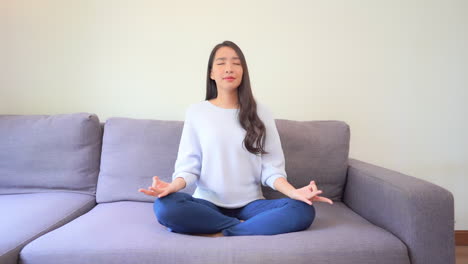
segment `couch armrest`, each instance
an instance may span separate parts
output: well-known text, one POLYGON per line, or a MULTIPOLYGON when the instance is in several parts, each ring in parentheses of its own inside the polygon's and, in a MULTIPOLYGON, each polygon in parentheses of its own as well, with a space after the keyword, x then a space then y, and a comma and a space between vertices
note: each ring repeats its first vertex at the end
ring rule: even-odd
POLYGON ((354 211, 372 223, 392 233, 404 242, 408 248, 411 264, 455 264, 454 219, 454 201, 452 193, 441 187, 423 180, 350 158, 348 167, 347 180, 344 192, 343 202, 354 211))

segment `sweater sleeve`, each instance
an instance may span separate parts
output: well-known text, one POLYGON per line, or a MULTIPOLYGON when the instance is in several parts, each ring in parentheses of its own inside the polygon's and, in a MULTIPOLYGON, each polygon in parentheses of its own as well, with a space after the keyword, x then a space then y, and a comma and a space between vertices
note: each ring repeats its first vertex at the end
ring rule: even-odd
POLYGON ((186 182, 186 187, 195 182, 199 178, 201 170, 202 154, 200 143, 195 130, 191 123, 190 113, 187 109, 186 116, 180 141, 177 159, 175 163, 175 168, 174 172, 172 176, 172 181, 179 177, 183 178, 186 182))
POLYGON ((263 107, 262 114, 263 118, 262 119, 266 128, 265 149, 269 154, 262 154, 262 166, 261 181, 264 186, 268 186, 275 190, 274 184, 275 180, 281 177, 287 179, 287 175, 285 171, 285 160, 283 151, 279 135, 273 116, 269 110, 263 107))

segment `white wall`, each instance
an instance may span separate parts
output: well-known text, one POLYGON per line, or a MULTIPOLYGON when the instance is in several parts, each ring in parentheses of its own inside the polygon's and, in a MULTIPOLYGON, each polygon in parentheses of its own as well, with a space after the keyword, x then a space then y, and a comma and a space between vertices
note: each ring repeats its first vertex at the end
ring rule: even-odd
POLYGON ((468 106, 468 1, 378 1, 374 0, 352 1, 239 1, 172 1, 56 0, 28 1, 6 0, 0 3, 0 114, 49 114, 79 112, 94 112, 103 120, 113 116, 156 119, 183 120, 186 106, 204 99, 206 69, 209 53, 214 45, 226 39, 236 42, 246 54, 256 99, 269 106, 278 118, 301 120, 345 120, 352 130, 350 156, 415 176, 445 187, 455 195, 456 229, 468 229, 467 183, 468 169, 468 106))

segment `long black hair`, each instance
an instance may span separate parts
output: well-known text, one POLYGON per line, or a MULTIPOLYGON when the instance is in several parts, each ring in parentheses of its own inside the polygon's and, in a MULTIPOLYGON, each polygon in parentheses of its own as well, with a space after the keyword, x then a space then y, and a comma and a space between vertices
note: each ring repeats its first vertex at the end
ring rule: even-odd
POLYGON ((224 41, 214 47, 209 57, 207 75, 207 87, 205 100, 209 100, 217 97, 217 89, 216 82, 209 77, 212 69, 215 56, 217 50, 222 47, 230 47, 236 52, 241 62, 241 65, 243 69, 243 73, 242 80, 237 90, 238 95, 239 111, 238 119, 241 125, 246 131, 246 135, 243 141, 243 143, 248 151, 254 154, 269 154, 264 149, 266 134, 266 130, 264 124, 257 114, 257 105, 252 93, 250 81, 247 64, 244 55, 239 47, 234 43, 230 41, 224 41))

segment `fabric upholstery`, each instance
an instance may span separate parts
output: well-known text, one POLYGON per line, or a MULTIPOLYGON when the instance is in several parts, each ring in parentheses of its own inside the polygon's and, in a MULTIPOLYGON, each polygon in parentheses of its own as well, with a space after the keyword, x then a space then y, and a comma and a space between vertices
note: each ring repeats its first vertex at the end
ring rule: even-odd
POLYGON ((395 234, 408 246, 412 264, 455 264, 454 221, 454 203, 453 194, 439 186, 423 180, 354 159, 350 159, 348 177, 344 199, 344 203, 356 212, 373 223, 395 234))
POLYGON ((0 217, 0 263, 5 264, 10 264, 17 263, 18 255, 23 246, 34 239, 52 230, 89 211, 95 204, 95 197, 91 195, 73 193, 55 192, 50 193, 40 193, 0 195, 0 208, 2 217, 0 217))
MULTIPOLYGON (((103 125, 93 114, 80 113, 66 115, 44 116, 24 116, 0 115, 0 227, 0 263, 38 264, 43 263, 299 263, 342 263, 455 264, 453 235, 454 219, 453 196, 447 190, 422 180, 352 159, 348 161, 350 132, 347 124, 339 121, 305 121, 275 120, 285 155, 288 180, 296 187, 302 187, 314 179, 327 196, 334 200, 336 204, 315 203, 316 217, 312 225, 305 231, 269 236, 246 236, 213 238, 184 235, 170 232, 158 222, 153 213, 153 198, 136 191, 151 184, 151 176, 157 175, 169 183, 174 168, 183 122, 121 118, 111 118, 103 125), (95 206, 95 191, 99 204, 95 206)), ((281 193, 262 186, 265 197, 269 199, 284 197, 281 193)), ((182 190, 192 195, 195 186, 182 190)))
MULTIPOLYGON (((134 201, 151 201, 151 198, 141 193, 137 192, 138 188, 145 188, 150 185, 152 176, 158 176, 163 180, 170 182, 174 167, 183 126, 183 121, 169 121, 123 118, 111 118, 106 121, 104 132, 100 173, 98 182, 97 203, 129 200, 134 201)), ((320 187, 324 191, 323 195, 335 201, 341 200, 343 190, 346 178, 347 162, 349 147, 349 127, 346 123, 338 121, 304 121, 276 120, 277 126, 285 156, 288 179, 294 186, 301 187, 309 184, 310 180, 315 180, 320 187)), ((282 194, 267 187, 262 186, 264 195, 267 199, 284 197, 282 194)), ((193 194, 195 184, 181 191, 193 194)))
POLYGON ((76 114, 44 115, 0 115, 0 194, 30 193, 35 192, 69 191, 87 194, 95 194, 100 158, 102 133, 98 117, 94 114, 84 113, 74 113, 76 114))
MULTIPOLYGON (((293 186, 297 188, 305 186, 309 184, 313 179, 324 193, 322 195, 334 201, 341 201, 345 183, 348 164, 347 165, 349 151, 350 133, 349 127, 345 122, 339 121, 300 121, 286 120, 278 119, 276 123, 284 153, 286 162, 286 171, 288 176, 288 180, 293 186)), ((281 193, 262 186, 264 195, 267 199, 286 197, 281 193)))
POLYGON ((294 263, 298 264, 323 263, 346 264, 351 263, 410 264, 406 246, 392 234, 370 223, 339 202, 332 205, 316 203, 317 215, 315 221, 309 229, 304 231, 270 236, 248 236, 212 238, 173 233, 157 222, 152 210, 153 203, 139 202, 115 202, 99 204, 88 213, 64 226, 49 233, 28 244, 21 252, 21 260, 23 264, 86 263, 141 263, 228 263, 294 263))
MULTIPOLYGON (((98 181, 96 199, 98 203, 124 200, 139 201, 151 201, 153 198, 136 191, 140 188, 146 188, 151 184, 152 176, 158 176, 163 180, 170 182, 173 171, 183 126, 183 121, 168 121, 122 118, 111 118, 106 121, 104 131, 100 173, 98 181)), ((182 191, 192 194, 196 186, 192 186, 182 191)))

